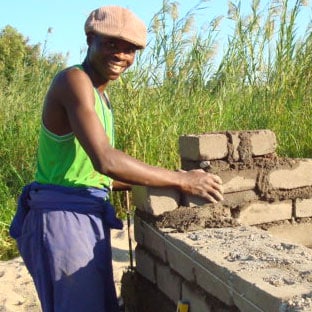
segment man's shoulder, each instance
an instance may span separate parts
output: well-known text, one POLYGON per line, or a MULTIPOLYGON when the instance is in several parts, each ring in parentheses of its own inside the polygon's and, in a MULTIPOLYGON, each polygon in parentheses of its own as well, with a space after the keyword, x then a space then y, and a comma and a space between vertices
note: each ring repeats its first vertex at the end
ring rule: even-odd
POLYGON ((57 74, 54 79, 54 85, 65 84, 71 81, 74 83, 78 83, 76 82, 82 83, 90 80, 88 76, 79 65, 75 65, 66 68, 57 73, 57 74))
POLYGON ((73 74, 75 75, 80 74, 85 75, 85 73, 82 66, 78 64, 79 65, 73 65, 66 68, 60 71, 59 74, 64 75, 73 75, 73 74))

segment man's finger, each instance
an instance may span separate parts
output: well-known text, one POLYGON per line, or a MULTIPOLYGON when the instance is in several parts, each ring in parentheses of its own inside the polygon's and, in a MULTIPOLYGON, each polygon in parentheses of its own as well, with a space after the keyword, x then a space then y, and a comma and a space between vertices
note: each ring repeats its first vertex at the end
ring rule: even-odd
POLYGON ((212 177, 216 183, 222 184, 222 180, 221 179, 218 175, 212 174, 211 175, 212 177))

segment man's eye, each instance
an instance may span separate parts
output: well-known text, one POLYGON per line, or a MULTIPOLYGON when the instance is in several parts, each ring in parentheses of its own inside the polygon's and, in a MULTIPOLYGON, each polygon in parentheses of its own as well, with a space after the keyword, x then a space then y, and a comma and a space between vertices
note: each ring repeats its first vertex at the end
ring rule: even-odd
POLYGON ((131 53, 135 53, 136 52, 136 48, 134 47, 132 48, 130 48, 129 51, 131 53))
POLYGON ((108 46, 111 48, 116 48, 116 46, 115 42, 110 41, 109 43, 108 41, 108 46))

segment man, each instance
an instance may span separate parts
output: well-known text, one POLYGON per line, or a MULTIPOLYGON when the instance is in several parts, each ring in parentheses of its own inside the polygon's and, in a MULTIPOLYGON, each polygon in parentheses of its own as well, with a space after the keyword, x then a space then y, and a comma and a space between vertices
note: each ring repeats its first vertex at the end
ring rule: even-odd
POLYGON ((87 55, 82 65, 70 67, 62 71, 56 76, 47 93, 44 103, 39 141, 37 170, 34 182, 25 187, 19 199, 18 211, 11 225, 10 234, 18 241, 18 247, 28 269, 33 278, 44 312, 117 312, 118 306, 113 279, 110 238, 110 228, 122 228, 122 222, 116 218, 114 210, 109 201, 109 193, 110 189, 127 188, 134 184, 139 185, 163 187, 174 187, 183 192, 201 196, 213 202, 222 200, 222 183, 219 177, 200 170, 186 171, 172 171, 146 164, 114 148, 113 113, 105 90, 109 82, 115 80, 128 68, 133 64, 136 50, 145 48, 147 31, 143 22, 127 9, 116 6, 108 6, 92 11, 85 24, 88 47, 87 55))

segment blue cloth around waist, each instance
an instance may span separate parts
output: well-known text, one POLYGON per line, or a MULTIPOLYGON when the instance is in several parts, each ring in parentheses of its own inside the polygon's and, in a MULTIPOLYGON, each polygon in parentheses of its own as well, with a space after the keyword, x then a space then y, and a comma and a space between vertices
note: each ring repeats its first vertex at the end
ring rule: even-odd
POLYGON ((24 187, 21 194, 18 199, 17 210, 10 227, 10 236, 15 239, 21 235, 24 220, 30 209, 56 210, 73 211, 86 214, 101 213, 103 222, 106 225, 111 228, 122 229, 123 225, 122 221, 117 218, 114 207, 111 204, 109 200, 109 190, 106 188, 101 189, 93 188, 86 188, 66 187, 57 185, 45 184, 41 184, 36 182, 32 182, 24 187))

